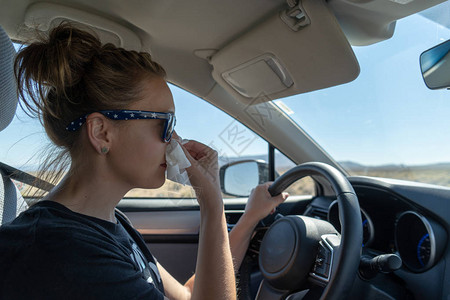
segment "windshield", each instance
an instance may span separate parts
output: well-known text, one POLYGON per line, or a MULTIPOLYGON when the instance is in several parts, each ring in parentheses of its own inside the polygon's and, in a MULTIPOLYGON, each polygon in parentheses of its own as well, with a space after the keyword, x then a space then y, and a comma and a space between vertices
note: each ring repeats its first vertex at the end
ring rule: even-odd
POLYGON ((450 38, 450 3, 446 2, 423 12, 397 21, 394 36, 390 39, 373 45, 353 48, 360 65, 361 71, 357 79, 350 83, 327 89, 282 99, 274 102, 282 109, 338 162, 352 175, 365 175, 404 179, 450 186, 450 90, 431 90, 427 88, 421 76, 419 57, 422 52, 450 38))

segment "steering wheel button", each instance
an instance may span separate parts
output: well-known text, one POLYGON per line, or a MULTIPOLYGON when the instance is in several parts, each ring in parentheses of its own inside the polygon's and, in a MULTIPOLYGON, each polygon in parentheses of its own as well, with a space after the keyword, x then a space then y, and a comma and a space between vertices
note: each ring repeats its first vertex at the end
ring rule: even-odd
POLYGON ((323 258, 317 258, 316 261, 316 265, 321 266, 323 264, 324 260, 323 258))

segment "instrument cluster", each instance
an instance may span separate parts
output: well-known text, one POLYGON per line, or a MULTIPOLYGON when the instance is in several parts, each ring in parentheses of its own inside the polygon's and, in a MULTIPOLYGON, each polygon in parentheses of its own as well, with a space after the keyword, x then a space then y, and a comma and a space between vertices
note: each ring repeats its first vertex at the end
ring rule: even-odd
MULTIPOLYGON (((417 273, 423 272, 435 265, 445 249, 446 231, 441 225, 434 221, 413 210, 407 210, 400 212, 390 211, 388 207, 379 207, 373 218, 368 214, 361 204, 361 214, 363 233, 363 249, 369 249, 386 253, 395 253, 399 255, 402 260, 404 266, 410 271, 417 273)), ((328 211, 328 221, 340 232, 341 228, 339 218, 339 210, 337 201, 333 201, 330 205, 328 211)), ((373 211, 373 206, 369 208, 373 211)))

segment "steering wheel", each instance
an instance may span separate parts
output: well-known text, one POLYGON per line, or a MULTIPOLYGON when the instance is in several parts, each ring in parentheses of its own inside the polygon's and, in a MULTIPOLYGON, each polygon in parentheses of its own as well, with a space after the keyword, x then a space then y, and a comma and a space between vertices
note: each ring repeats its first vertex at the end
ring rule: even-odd
POLYGON ((256 298, 258 300, 265 300, 284 299, 290 295, 290 299, 301 299, 296 292, 309 289, 312 291, 323 290, 320 295, 320 300, 344 299, 350 291, 357 272, 361 254, 362 236, 361 215, 358 200, 353 188, 345 176, 339 171, 333 167, 324 163, 312 162, 296 166, 282 175, 269 187, 269 191, 272 196, 278 195, 294 182, 306 176, 319 176, 327 180, 335 192, 339 207, 339 214, 341 225, 341 234, 328 222, 300 215, 283 217, 275 221, 266 232, 261 244, 259 254, 259 268, 264 278, 261 283, 256 298))

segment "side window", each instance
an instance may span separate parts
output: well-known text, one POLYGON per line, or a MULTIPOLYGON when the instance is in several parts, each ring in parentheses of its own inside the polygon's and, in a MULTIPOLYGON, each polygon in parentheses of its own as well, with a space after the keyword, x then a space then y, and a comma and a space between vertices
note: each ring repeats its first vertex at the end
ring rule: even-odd
MULTIPOLYGON (((169 85, 174 98, 177 120, 176 131, 181 138, 197 140, 209 146, 217 151, 219 155, 219 166, 235 161, 250 159, 256 159, 268 162, 268 143, 252 131, 224 112, 203 100, 173 85, 169 85)), ((168 180, 160 189, 150 190, 134 189, 127 194, 126 197, 189 198, 194 198, 195 194, 193 190, 190 186, 185 186, 168 180)), ((287 190, 292 195, 312 195, 315 187, 311 178, 304 178, 291 185, 287 190)), ((275 156, 275 166, 276 172, 280 175, 296 165, 293 162, 276 149, 275 156)), ((233 196, 224 194, 224 198, 229 198, 233 196)))
MULTIPOLYGON (((15 116, 11 122, 4 130, 0 131, 0 161, 15 168, 36 176, 40 165, 43 161, 42 160, 50 149, 51 143, 38 119, 32 118, 17 104, 15 116)), ((37 196, 42 195, 43 191, 20 182, 13 180, 19 190, 24 197, 31 196, 37 196)), ((17 52, 23 45, 14 43, 14 46, 17 52)))

